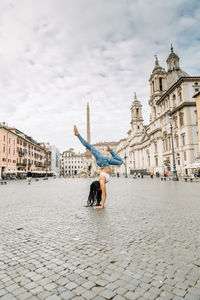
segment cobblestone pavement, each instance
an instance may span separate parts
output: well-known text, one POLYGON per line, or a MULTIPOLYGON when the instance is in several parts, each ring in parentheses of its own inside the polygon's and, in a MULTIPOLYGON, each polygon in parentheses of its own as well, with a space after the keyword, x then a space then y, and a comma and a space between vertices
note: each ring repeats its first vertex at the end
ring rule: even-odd
POLYGON ((70 299, 76 300, 81 299, 113 299, 117 300, 128 299, 188 299, 193 300, 200 299, 200 183, 164 182, 157 179, 121 179, 113 178, 108 185, 108 198, 105 209, 100 211, 85 207, 91 180, 85 179, 53 179, 46 181, 33 181, 31 187, 25 182, 9 182, 7 186, 0 186, 0 300, 24 299, 45 299, 49 300, 70 299))

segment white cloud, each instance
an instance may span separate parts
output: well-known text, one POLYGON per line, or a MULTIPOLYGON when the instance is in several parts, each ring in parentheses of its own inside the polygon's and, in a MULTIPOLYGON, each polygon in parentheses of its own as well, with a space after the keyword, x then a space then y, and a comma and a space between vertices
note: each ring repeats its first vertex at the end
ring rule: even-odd
POLYGON ((16 126, 39 141, 48 141, 55 144, 62 150, 72 147, 81 147, 73 135, 72 128, 74 123, 78 124, 81 132, 86 136, 86 103, 90 101, 91 111, 91 119, 92 141, 105 140, 116 140, 125 136, 130 126, 130 107, 135 90, 142 103, 145 122, 148 123, 149 113, 148 101, 149 95, 149 85, 148 80, 154 64, 153 54, 158 53, 161 66, 165 67, 165 62, 171 42, 175 43, 174 48, 181 58, 181 67, 190 74, 199 75, 200 69, 196 62, 200 60, 199 39, 200 11, 198 0, 178 0, 174 1, 154 0, 75 0, 17 0, 13 1, 1 0, 0 5, 0 107, 0 120, 16 126))

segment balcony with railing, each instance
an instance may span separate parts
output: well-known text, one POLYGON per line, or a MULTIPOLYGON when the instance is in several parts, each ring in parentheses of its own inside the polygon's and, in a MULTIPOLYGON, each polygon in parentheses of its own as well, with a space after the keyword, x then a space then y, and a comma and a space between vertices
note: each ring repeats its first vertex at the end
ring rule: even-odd
POLYGON ((26 167, 27 164, 24 162, 18 162, 15 164, 19 167, 26 167))
POLYGON ((41 167, 41 168, 45 167, 44 163, 36 161, 35 161, 34 165, 37 167, 41 167))
POLYGON ((20 157, 24 156, 26 154, 24 152, 18 149, 17 152, 20 157))
POLYGON ((51 165, 51 161, 45 161, 44 166, 47 167, 51 165))

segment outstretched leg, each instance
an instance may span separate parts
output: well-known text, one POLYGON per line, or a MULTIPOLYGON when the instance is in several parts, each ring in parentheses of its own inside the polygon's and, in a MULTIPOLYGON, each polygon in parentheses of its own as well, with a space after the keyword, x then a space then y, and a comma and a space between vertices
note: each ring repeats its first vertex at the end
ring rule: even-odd
POLYGON ((90 144, 84 139, 83 139, 79 133, 77 128, 75 124, 74 126, 74 134, 78 137, 80 141, 86 148, 90 150, 90 151, 94 156, 97 159, 101 159, 99 158, 103 159, 104 157, 95 147, 90 144))

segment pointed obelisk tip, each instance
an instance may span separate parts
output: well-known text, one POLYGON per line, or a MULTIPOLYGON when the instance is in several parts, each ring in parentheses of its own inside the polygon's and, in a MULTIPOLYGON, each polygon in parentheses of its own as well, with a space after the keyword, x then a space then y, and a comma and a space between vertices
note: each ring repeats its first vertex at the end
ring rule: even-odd
MULTIPOLYGON (((87 117, 86 115, 87 121, 87 142, 90 143, 91 142, 90 129, 90 116, 89 103, 87 103, 87 117)), ((87 151, 87 155, 89 152, 90 151, 87 151)))

